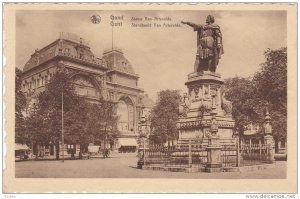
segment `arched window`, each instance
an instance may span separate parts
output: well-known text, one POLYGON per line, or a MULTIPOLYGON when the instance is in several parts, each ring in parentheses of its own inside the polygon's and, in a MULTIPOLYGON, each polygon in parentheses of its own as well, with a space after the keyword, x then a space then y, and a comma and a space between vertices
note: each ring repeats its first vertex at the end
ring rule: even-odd
POLYGON ((77 76, 73 77, 73 82, 75 86, 75 91, 76 89, 77 94, 85 96, 96 97, 98 94, 98 92, 92 81, 88 76, 80 75, 75 75, 77 76))
POLYGON ((117 108, 119 119, 118 127, 120 131, 128 131, 129 129, 129 113, 127 104, 124 102, 126 101, 120 100, 118 104, 118 108, 117 108))
POLYGON ((121 98, 118 103, 117 110, 117 115, 119 116, 118 127, 118 128, 121 132, 132 133, 134 129, 134 108, 133 104, 129 98, 121 98))

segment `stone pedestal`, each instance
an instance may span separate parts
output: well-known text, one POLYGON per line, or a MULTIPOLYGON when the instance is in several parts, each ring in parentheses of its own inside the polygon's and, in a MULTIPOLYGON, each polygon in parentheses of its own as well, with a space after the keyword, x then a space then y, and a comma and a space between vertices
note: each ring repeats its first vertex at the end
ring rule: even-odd
POLYGON ((215 135, 213 135, 209 137, 209 144, 206 149, 207 149, 208 157, 207 165, 206 166, 205 171, 208 172, 212 173, 213 172, 221 172, 222 165, 221 152, 221 147, 219 143, 219 137, 215 135))
POLYGON ((222 145, 233 144, 235 143, 235 139, 233 139, 233 130, 235 123, 232 117, 232 103, 225 99, 224 95, 221 91, 221 87, 224 82, 218 73, 207 71, 202 72, 196 72, 188 75, 188 81, 185 83, 188 88, 188 93, 183 96, 184 100, 179 109, 180 115, 177 125, 179 132, 179 138, 178 143, 179 147, 187 145, 187 140, 192 140, 194 144, 206 149, 207 153, 207 162, 205 168, 206 172, 222 172, 222 145))
POLYGON ((212 98, 212 92, 215 96, 215 104, 216 120, 218 124, 218 135, 222 141, 220 142, 231 139, 233 134, 233 129, 235 124, 232 118, 232 103, 225 99, 224 95, 221 91, 221 87, 224 82, 220 74, 214 72, 206 71, 202 72, 198 72, 192 73, 188 75, 188 81, 185 83, 188 89, 188 93, 185 94, 183 102, 180 107, 180 117, 177 123, 177 126, 179 130, 179 144, 181 140, 196 139, 201 140, 205 139, 202 144, 207 145, 207 141, 210 130, 211 120, 211 113, 213 101, 212 98))
POLYGON ((264 144, 268 146, 268 152, 266 162, 271 164, 272 163, 276 162, 275 161, 274 154, 275 156, 275 149, 274 140, 272 135, 265 135, 264 138, 264 144))

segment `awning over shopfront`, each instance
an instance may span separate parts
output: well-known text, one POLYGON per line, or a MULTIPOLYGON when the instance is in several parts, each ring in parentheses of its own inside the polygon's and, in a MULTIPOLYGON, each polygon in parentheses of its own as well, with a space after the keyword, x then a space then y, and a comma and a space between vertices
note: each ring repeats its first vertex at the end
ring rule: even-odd
POLYGON ((27 145, 23 144, 16 143, 15 146, 15 150, 30 150, 30 149, 27 145))
POLYGON ((119 137, 118 142, 119 147, 124 146, 138 146, 137 141, 135 138, 120 138, 119 137))

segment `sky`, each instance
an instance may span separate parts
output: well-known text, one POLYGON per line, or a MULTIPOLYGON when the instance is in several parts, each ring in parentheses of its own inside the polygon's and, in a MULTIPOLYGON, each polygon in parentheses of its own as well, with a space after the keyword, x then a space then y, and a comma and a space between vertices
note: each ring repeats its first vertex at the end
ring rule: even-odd
POLYGON ((223 79, 236 76, 245 77, 251 76, 260 69, 259 64, 264 62, 264 52, 267 48, 276 49, 287 45, 287 24, 285 11, 210 11, 206 10, 192 11, 117 11, 83 10, 79 11, 73 10, 48 10, 38 11, 28 10, 26 11, 17 11, 16 22, 16 66, 22 69, 36 48, 40 49, 56 40, 61 32, 67 32, 76 34, 89 42, 92 51, 96 56, 101 58, 104 50, 112 47, 112 39, 114 47, 122 48, 125 57, 129 60, 139 77, 139 87, 145 90, 154 101, 157 97, 157 92, 164 89, 178 89, 184 92, 187 90, 184 84, 187 80, 187 75, 193 72, 196 50, 197 33, 190 27, 182 24, 178 27, 163 27, 164 23, 173 25, 178 24, 182 21, 188 21, 200 24, 205 24, 206 15, 211 14, 215 17, 215 24, 219 25, 222 31, 224 52, 217 68, 217 72, 221 74, 223 79), (123 20, 114 20, 118 23, 122 22, 122 26, 111 27, 111 16, 123 16, 123 20), (171 21, 145 21, 145 17, 152 18, 156 17, 169 18, 171 21), (102 18, 100 24, 93 24, 90 19, 92 15, 98 15, 102 18), (133 27, 131 23, 140 24, 146 24, 151 23, 152 27, 133 27), (144 19, 141 21, 133 21, 131 17, 144 19), (162 25, 154 28, 154 23, 162 25))

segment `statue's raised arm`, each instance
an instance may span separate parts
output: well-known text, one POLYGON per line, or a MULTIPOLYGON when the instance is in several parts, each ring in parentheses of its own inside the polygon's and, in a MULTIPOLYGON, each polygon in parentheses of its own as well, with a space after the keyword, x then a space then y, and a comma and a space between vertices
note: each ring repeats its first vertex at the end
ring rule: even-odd
POLYGON ((206 21, 206 25, 199 25, 194 23, 182 21, 181 23, 184 24, 188 25, 194 28, 194 31, 197 31, 197 52, 195 66, 194 72, 208 71, 215 72, 220 59, 222 54, 224 53, 223 48, 222 40, 222 36, 220 28, 218 25, 214 24, 214 18, 212 15, 208 15, 206 21))
POLYGON ((202 25, 201 25, 190 22, 181 21, 182 24, 185 24, 190 26, 196 29, 201 28, 204 26, 202 25))

